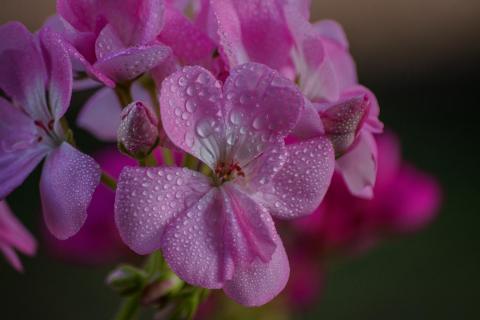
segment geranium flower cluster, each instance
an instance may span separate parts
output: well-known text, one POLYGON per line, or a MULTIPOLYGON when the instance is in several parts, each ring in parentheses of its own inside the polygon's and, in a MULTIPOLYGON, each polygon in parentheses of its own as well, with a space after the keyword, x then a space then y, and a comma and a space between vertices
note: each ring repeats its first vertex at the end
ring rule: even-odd
POLYGON ((357 83, 356 71, 343 30, 333 21, 309 22, 308 0, 211 0, 183 1, 141 0, 57 0, 57 14, 33 35, 21 23, 11 22, 0 27, 0 199, 4 198, 21 184, 37 165, 44 159, 40 188, 44 220, 51 233, 59 239, 68 239, 78 232, 87 219, 87 209, 100 180, 115 189, 115 222, 123 242, 138 254, 150 254, 160 249, 169 266, 179 278, 194 286, 223 290, 229 297, 246 306, 262 305, 274 298, 286 285, 290 270, 287 256, 273 219, 291 219, 309 215, 318 208, 336 171, 348 188, 344 191, 363 198, 372 198, 377 171, 377 148, 373 135, 382 132, 377 101, 371 92, 357 83), (78 125, 104 141, 117 141, 120 151, 139 161, 137 165, 123 167, 117 183, 104 173, 96 161, 78 149, 66 118, 73 89, 102 86, 86 104, 77 120, 78 125), (158 164, 153 154, 163 150, 162 166, 158 164), (173 159, 172 151, 184 161, 173 159))

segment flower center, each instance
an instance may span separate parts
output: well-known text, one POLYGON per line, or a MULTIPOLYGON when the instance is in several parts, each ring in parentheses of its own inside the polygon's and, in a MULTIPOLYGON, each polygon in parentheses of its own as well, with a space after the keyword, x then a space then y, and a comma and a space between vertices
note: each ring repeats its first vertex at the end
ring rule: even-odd
POLYGON ((245 175, 242 169, 239 165, 238 163, 234 162, 228 163, 221 161, 219 161, 216 166, 215 169, 215 175, 219 184, 223 184, 225 182, 230 181, 237 177, 237 176, 244 177, 245 177, 245 175))

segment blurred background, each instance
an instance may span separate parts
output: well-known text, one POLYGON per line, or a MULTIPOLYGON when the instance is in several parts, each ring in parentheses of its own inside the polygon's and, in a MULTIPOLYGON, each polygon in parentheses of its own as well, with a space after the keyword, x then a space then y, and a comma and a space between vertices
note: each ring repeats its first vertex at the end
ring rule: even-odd
MULTIPOLYGON (((480 242, 478 238, 480 222, 479 153, 478 147, 478 105, 480 61, 480 1, 476 0, 313 0, 312 20, 327 18, 335 19, 343 25, 350 40, 352 54, 356 59, 361 83, 369 87, 377 96, 381 106, 381 120, 400 137, 404 158, 437 178, 443 188, 443 202, 440 214, 430 227, 414 236, 389 240, 363 256, 335 265, 328 270, 325 287, 313 309, 302 310, 302 319, 436 319, 480 319, 478 305, 480 281, 480 242)), ((111 265, 100 267, 83 266, 51 258, 40 243, 39 253, 34 259, 24 258, 26 273, 18 274, 0 258, 0 309, 4 319, 109 319, 115 311, 119 300, 104 284, 104 278, 111 265)), ((1 0, 0 23, 19 19, 33 31, 40 26, 45 18, 54 13, 55 0, 1 0)), ((41 234, 38 194, 35 190, 39 175, 38 171, 7 199, 13 210, 41 242, 41 234)), ((95 148, 92 138, 86 134, 78 139, 95 148)), ((75 109, 82 105, 86 97, 80 95, 73 101, 75 109)))

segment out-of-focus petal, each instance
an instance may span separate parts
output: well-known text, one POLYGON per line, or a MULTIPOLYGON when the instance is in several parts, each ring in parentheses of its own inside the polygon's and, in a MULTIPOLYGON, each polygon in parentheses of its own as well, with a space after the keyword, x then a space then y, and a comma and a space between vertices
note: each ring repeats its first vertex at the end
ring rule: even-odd
POLYGON ((211 60, 214 52, 215 45, 211 39, 181 13, 175 9, 167 7, 165 14, 165 25, 158 39, 163 43, 169 46, 177 58, 185 64, 205 64, 210 58, 211 60))
POLYGON ((0 176, 3 178, 0 182, 0 200, 4 198, 17 187, 23 183, 23 182, 48 152, 49 148, 46 145, 38 143, 37 129, 34 125, 32 120, 24 113, 10 104, 8 101, 0 97, 0 176))
POLYGON ((355 63, 350 53, 346 49, 342 47, 338 44, 334 42, 326 40, 322 42, 325 49, 326 57, 326 61, 329 61, 333 68, 340 92, 358 83, 356 68, 355 63))
POLYGON ((377 169, 377 148, 376 143, 371 133, 367 132, 361 132, 355 145, 345 154, 336 161, 336 168, 343 177, 348 188, 353 195, 363 198, 369 199, 373 197, 373 188, 375 184, 377 169))
POLYGON ((113 89, 107 88, 102 88, 95 93, 87 102, 83 107, 78 116, 77 121, 77 125, 93 134, 97 138, 103 141, 111 142, 115 142, 117 138, 117 130, 120 123, 121 106, 113 89))
POLYGON ((89 0, 57 0, 57 10, 58 14, 76 29, 82 32, 98 32, 105 25, 105 18, 100 16, 101 1, 89 0))
POLYGON ((273 239, 276 245, 276 248, 269 262, 264 262, 259 259, 250 264, 235 270, 232 280, 226 282, 224 286, 224 290, 227 295, 240 304, 247 306, 260 306, 270 301, 283 290, 288 280, 290 271, 288 259, 284 248, 279 236, 275 233, 273 239))
POLYGON ((167 59, 171 54, 171 50, 166 46, 159 44, 131 47, 121 51, 110 54, 95 63, 94 68, 103 73, 116 82, 122 82, 132 80, 167 60, 167 59))
POLYGON ((30 233, 20 222, 13 214, 5 201, 0 201, 0 243, 5 243, 10 246, 24 254, 31 256, 35 254, 37 246, 36 241, 30 233))
POLYGON ((35 42, 33 35, 20 23, 16 22, 10 22, 0 27, 0 61, 0 88, 33 118, 39 120, 45 120, 47 123, 50 119, 45 93, 47 79, 47 75, 44 63, 39 49, 35 42))
POLYGON ((218 33, 220 40, 221 50, 229 64, 230 68, 248 61, 258 62, 269 66, 275 69, 280 70, 288 64, 290 51, 292 46, 292 40, 288 30, 281 6, 277 0, 213 0, 211 4, 217 23, 218 33))
POLYGON ((323 37, 330 40, 334 41, 341 46, 347 50, 349 46, 346 34, 341 25, 337 22, 333 20, 322 20, 313 24, 313 29, 317 32, 323 37))
POLYGON ((160 103, 163 127, 171 141, 178 147, 202 160, 212 168, 214 168, 215 162, 219 157, 224 144, 224 133, 222 113, 220 100, 222 95, 220 84, 210 72, 198 66, 186 67, 167 78, 163 83, 160 96, 160 103))
POLYGON ((334 169, 335 163, 333 148, 329 140, 325 137, 319 137, 293 144, 287 146, 288 150, 288 158, 284 166, 275 176, 271 185, 262 191, 265 192, 263 199, 273 215, 278 218, 287 219, 295 218, 312 213, 320 204, 330 184, 334 169))
POLYGON ((102 3, 104 13, 109 22, 116 31, 116 32, 126 46, 143 45, 147 44, 154 40, 156 36, 160 33, 164 24, 164 1, 160 0, 125 0, 121 1, 115 0, 103 0, 102 3))
POLYGON ((49 106, 55 119, 60 119, 65 113, 69 107, 72 90, 72 84, 73 80, 72 71, 72 67, 69 55, 63 44, 65 42, 61 39, 60 35, 51 30, 45 28, 41 30, 40 35, 41 41, 44 51, 44 59, 49 77, 48 86, 47 85, 49 106))
POLYGON ((179 214, 183 213, 199 201, 201 197, 207 193, 210 188, 208 177, 187 169, 175 168, 138 168, 126 167, 122 172, 118 182, 115 203, 115 220, 123 241, 133 250, 139 254, 148 254, 160 248, 162 235, 167 224, 179 214))
MULTIPOLYGON (((102 88, 89 98, 89 100, 84 105, 77 118, 77 125, 93 134, 97 138, 106 142, 117 142, 117 132, 120 122, 120 116, 122 107, 113 89, 109 88, 102 88)), ((153 106, 153 102, 151 97, 147 91, 142 86, 137 83, 134 83, 131 88, 132 98, 135 100, 139 100, 145 102, 147 106, 153 106)))
POLYGON ((85 221, 87 215, 86 211, 90 203, 93 194, 100 180, 101 171, 97 163, 90 157, 77 150, 64 141, 60 146, 51 152, 47 158, 43 168, 40 184, 40 191, 44 218, 48 228, 53 235, 60 239, 66 239, 77 233, 85 221))

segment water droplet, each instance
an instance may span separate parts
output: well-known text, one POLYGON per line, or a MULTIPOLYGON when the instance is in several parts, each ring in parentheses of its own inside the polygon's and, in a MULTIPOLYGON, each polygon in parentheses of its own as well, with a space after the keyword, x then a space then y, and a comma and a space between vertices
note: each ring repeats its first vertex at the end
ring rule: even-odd
POLYGON ((243 115, 241 111, 235 109, 230 112, 230 119, 231 123, 237 125, 241 124, 243 119, 243 115))
POLYGON ((192 99, 188 99, 185 104, 185 107, 188 112, 193 113, 197 108, 197 103, 193 100, 192 99))
POLYGON ((203 138, 207 138, 209 136, 213 133, 212 122, 210 119, 203 119, 199 121, 196 126, 196 131, 197 135, 203 138))

